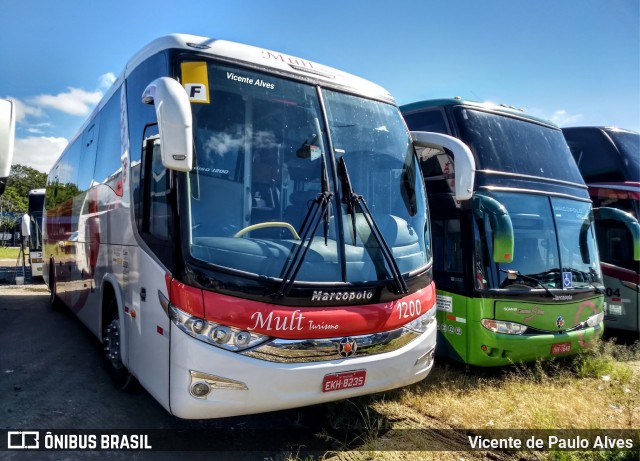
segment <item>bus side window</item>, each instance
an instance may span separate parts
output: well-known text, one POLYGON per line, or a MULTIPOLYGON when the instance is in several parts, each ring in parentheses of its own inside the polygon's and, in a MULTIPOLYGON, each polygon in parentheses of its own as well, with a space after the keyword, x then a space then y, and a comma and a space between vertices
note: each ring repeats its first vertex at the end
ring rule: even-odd
POLYGON ((606 220, 596 220, 595 224, 596 228, 596 237, 601 261, 607 263, 633 270, 637 270, 637 263, 632 260, 633 249, 632 244, 632 236, 623 223, 617 221, 605 219, 606 220))
POLYGON ((171 191, 170 172, 162 165, 160 139, 157 125, 150 125, 145 129, 143 146, 140 197, 143 212, 141 218, 141 235, 161 261, 171 269, 173 261, 173 215, 169 196, 171 191))

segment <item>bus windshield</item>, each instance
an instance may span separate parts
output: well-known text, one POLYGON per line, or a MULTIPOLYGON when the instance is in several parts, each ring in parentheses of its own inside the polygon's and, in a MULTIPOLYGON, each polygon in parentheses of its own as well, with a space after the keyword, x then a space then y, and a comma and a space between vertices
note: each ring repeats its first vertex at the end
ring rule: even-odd
POLYGON ((398 109, 392 105, 226 64, 207 62, 208 101, 192 102, 196 154, 194 167, 188 180, 189 198, 190 250, 192 257, 209 264, 259 277, 282 278, 297 249, 303 247, 300 270, 295 275, 296 281, 313 282, 341 281, 346 282, 389 280, 392 274, 381 247, 388 245, 401 273, 405 274, 425 267, 431 257, 425 195, 411 141, 398 109), (348 202, 347 191, 365 199, 369 212, 348 202), (372 218, 383 236, 374 238, 374 230, 368 218, 372 218), (313 224, 308 239, 303 234, 304 222, 313 224), (343 190, 347 175, 351 191, 343 190), (339 161, 347 166, 338 170, 339 161))
POLYGON ((530 194, 495 192, 489 195, 506 207, 511 219, 515 237, 513 259, 511 263, 496 264, 491 260, 493 236, 488 218, 478 218, 474 220, 477 289, 540 289, 544 288, 553 289, 591 288, 602 285, 602 279, 590 203, 569 199, 530 194), (526 277, 509 277, 509 272, 520 274, 526 277))
POLYGON ((583 180, 569 150, 562 132, 558 129, 506 116, 461 107, 455 109, 455 116, 461 132, 461 138, 470 148, 476 156, 478 169, 533 176, 582 184, 583 180))
POLYGON ((629 132, 617 130, 607 130, 607 133, 616 145, 621 155, 624 168, 624 174, 628 181, 636 182, 640 182, 640 155, 637 154, 640 152, 640 134, 633 132, 629 132))

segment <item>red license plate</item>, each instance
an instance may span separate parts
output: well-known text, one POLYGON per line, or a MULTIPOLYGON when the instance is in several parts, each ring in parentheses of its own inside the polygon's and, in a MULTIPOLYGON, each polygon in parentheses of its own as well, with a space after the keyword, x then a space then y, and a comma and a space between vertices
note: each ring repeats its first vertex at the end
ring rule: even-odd
POLYGON ((565 343, 560 343, 554 344, 552 345, 551 354, 554 355, 560 354, 567 353, 571 351, 571 345, 570 341, 565 343))
POLYGON ((350 371, 325 375, 323 380, 322 387, 322 392, 328 392, 351 388, 356 388, 364 385, 366 376, 366 370, 353 370, 355 371, 350 371))

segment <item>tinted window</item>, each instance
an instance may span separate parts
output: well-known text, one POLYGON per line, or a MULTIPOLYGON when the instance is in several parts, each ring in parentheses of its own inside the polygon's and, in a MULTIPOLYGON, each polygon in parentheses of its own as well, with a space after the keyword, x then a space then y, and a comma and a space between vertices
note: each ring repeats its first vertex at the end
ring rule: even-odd
POLYGON ((621 131, 607 130, 607 133, 611 139, 616 145, 620 154, 624 173, 627 180, 629 181, 640 182, 640 133, 621 131))
POLYGON ((454 114, 463 141, 470 147, 476 158, 478 169, 499 171, 572 182, 580 184, 584 183, 568 148, 562 133, 559 129, 516 118, 465 108, 456 108, 454 114))
POLYGON ((603 132, 598 129, 572 129, 564 132, 567 143, 584 179, 588 182, 607 181, 624 181, 624 177, 621 171, 618 154, 615 147, 603 132))
POLYGON ((143 216, 141 228, 141 234, 154 252, 167 267, 172 268, 173 242, 173 216, 169 198, 171 190, 170 173, 162 164, 160 139, 157 125, 150 125, 144 133, 145 141, 145 146, 142 163, 142 170, 141 187, 142 195, 139 200, 143 205, 143 216))
POLYGON ((428 110, 426 111, 404 114, 404 117, 408 127, 411 131, 424 131, 441 133, 445 134, 449 134, 443 112, 440 110, 428 110))
POLYGON ((98 142, 99 124, 99 116, 96 116, 84 131, 81 138, 81 160, 82 168, 79 169, 78 184, 79 189, 84 191, 90 188, 92 183, 98 142))
MULTIPOLYGON (((139 197, 141 156, 144 148, 143 135, 146 126, 156 122, 155 105, 144 104, 141 99, 144 89, 155 79, 163 75, 167 75, 168 69, 166 58, 164 54, 158 54, 150 58, 135 69, 127 79, 126 86, 127 100, 128 125, 130 144, 130 155, 131 173, 130 178, 133 197, 139 197)), ((134 200, 134 208, 137 222, 140 222, 142 212, 140 200, 134 200)))
POLYGON ((603 262, 627 268, 631 270, 638 270, 638 263, 633 261, 631 256, 633 252, 632 238, 631 234, 623 223, 611 220, 596 220, 596 235, 600 257, 603 262))
POLYGON ((451 219, 447 220, 432 220, 433 247, 434 267, 434 277, 438 288, 449 290, 456 292, 462 292, 464 288, 463 269, 463 257, 461 231, 461 223, 459 219, 451 219))
POLYGON ((121 158, 122 150, 120 131, 120 91, 117 91, 109 100, 103 108, 100 115, 99 146, 99 154, 96 160, 94 177, 97 182, 104 183, 114 176, 121 168, 121 158))

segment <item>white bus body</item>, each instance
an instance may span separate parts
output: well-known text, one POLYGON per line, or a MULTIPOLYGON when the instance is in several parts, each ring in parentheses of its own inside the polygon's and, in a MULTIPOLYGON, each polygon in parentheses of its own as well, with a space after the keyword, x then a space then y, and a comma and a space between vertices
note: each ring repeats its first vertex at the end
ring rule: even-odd
POLYGON ((432 368, 436 333, 434 285, 432 281, 430 235, 424 191, 412 141, 392 97, 379 86, 329 67, 260 48, 194 36, 174 35, 158 39, 136 54, 49 173, 44 218, 45 280, 51 290, 51 302, 66 304, 104 344, 106 367, 117 386, 125 388, 132 375, 171 413, 183 418, 212 418, 297 407, 387 390, 422 380, 432 368))

